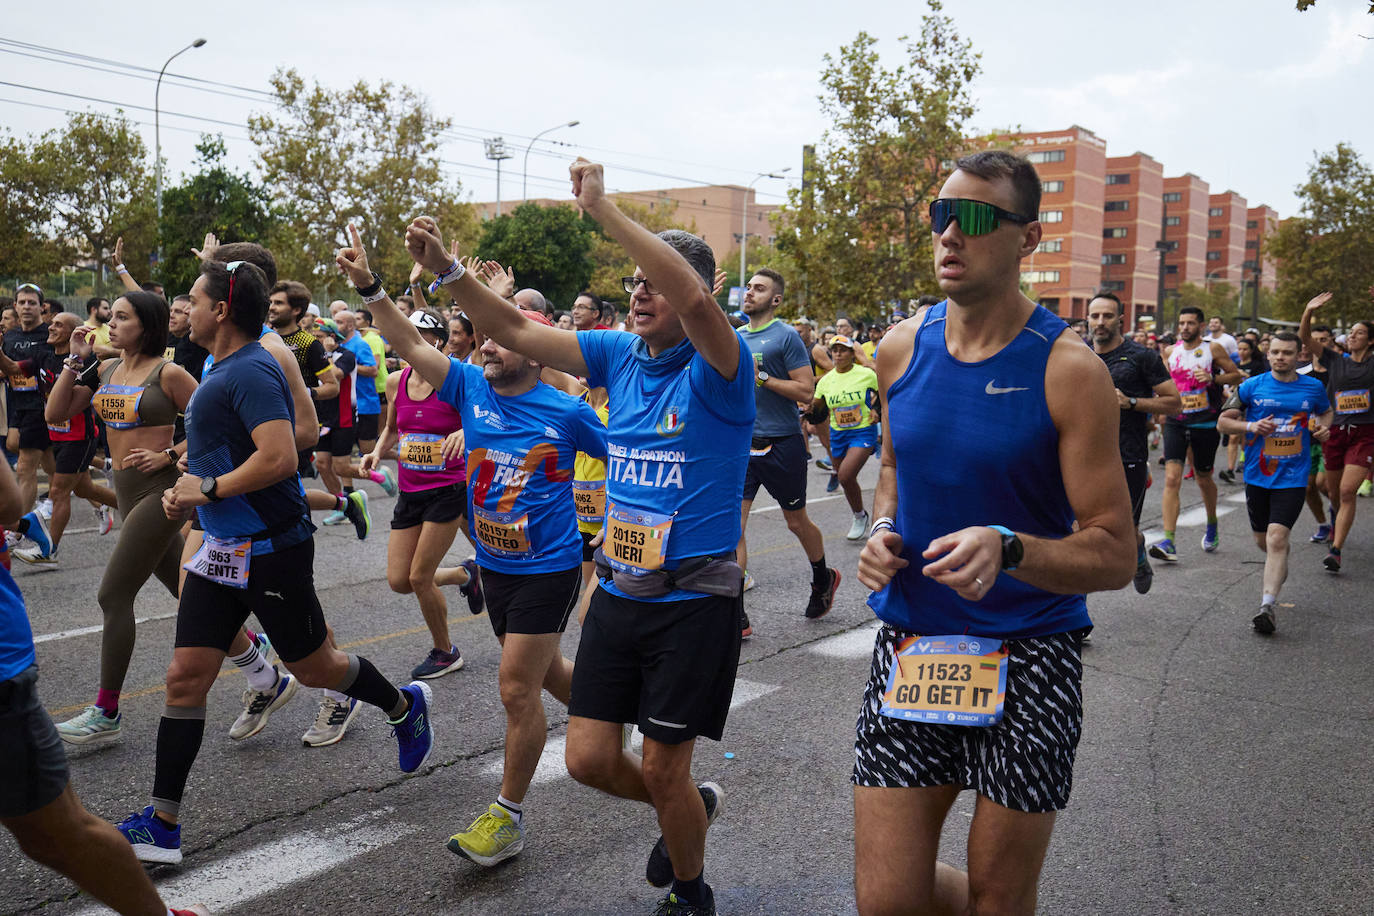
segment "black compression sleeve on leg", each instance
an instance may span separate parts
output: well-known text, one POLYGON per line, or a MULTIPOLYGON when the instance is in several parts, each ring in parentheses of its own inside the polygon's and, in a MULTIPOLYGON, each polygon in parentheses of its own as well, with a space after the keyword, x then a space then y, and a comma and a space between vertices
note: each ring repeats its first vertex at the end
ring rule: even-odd
POLYGON ((167 706, 160 721, 156 744, 155 769, 152 802, 154 809, 177 817, 187 780, 201 745, 205 723, 205 707, 186 708, 167 706))
POLYGON ((344 694, 374 706, 387 713, 388 717, 394 719, 405 712, 406 700, 399 690, 384 677, 367 658, 349 655, 349 673, 335 689, 344 694))

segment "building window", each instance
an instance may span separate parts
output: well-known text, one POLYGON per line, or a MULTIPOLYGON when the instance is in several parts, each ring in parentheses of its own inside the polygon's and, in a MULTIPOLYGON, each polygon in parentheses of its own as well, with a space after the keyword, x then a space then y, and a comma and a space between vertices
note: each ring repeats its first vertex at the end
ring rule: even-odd
POLYGON ((1162 199, 1164 203, 1176 203, 1182 200, 1182 192, 1167 192, 1163 194, 1162 199))
POLYGON ((1124 227, 1116 227, 1112 228, 1107 228, 1103 230, 1103 239, 1116 238, 1126 238, 1128 235, 1128 229, 1124 227))
POLYGON ((1218 229, 1209 229, 1207 235, 1208 239, 1218 239, 1222 238, 1222 230, 1218 229))
POLYGON ((1245 247, 1248 249, 1258 249, 1259 245, 1259 240, 1257 239, 1246 240, 1245 247))
POLYGON ((1064 191, 1064 182, 1061 180, 1052 180, 1048 181, 1042 181, 1042 193, 1056 193, 1064 191))
POLYGON ((1175 240, 1173 241, 1167 241, 1163 243, 1165 247, 1164 250, 1172 252, 1177 250, 1179 246, 1179 242, 1175 240))
POLYGON ((1208 209, 1208 217, 1223 217, 1225 214, 1225 208, 1221 207, 1213 207, 1208 209))
POLYGON ((1165 218, 1165 226, 1179 226, 1181 223, 1181 218, 1176 216, 1170 216, 1165 218))
POLYGON ((1211 261, 1220 261, 1222 256, 1222 251, 1208 251, 1206 254, 1206 260, 1211 261))
POLYGON ((1130 183, 1130 173, 1121 173, 1119 174, 1110 174, 1106 176, 1106 185, 1122 185, 1130 183))
POLYGON ((1244 270, 1252 271, 1258 268, 1257 261, 1253 260, 1245 260, 1242 265, 1244 270))
POLYGON ((1129 210, 1129 201, 1125 200, 1113 200, 1105 202, 1104 209, 1107 212, 1123 212, 1129 210))
POLYGON ((1254 229, 1258 228, 1258 220, 1248 220, 1246 223, 1246 229, 1254 229))
POLYGON ((1063 150, 1048 150, 1046 151, 1038 151, 1029 153, 1026 157, 1028 161, 1035 164, 1039 164, 1065 161, 1067 153, 1063 150))
POLYGON ((1023 282, 1030 283, 1052 283, 1059 282, 1060 276, 1060 271, 1055 270, 1024 271, 1021 276, 1023 282))
POLYGON ((1044 253, 1054 253, 1061 252, 1063 247, 1063 239, 1043 240, 1037 247, 1036 251, 1044 253))
POLYGON ((1123 253, 1113 253, 1111 254, 1105 254, 1101 256, 1101 264, 1106 265, 1121 265, 1126 263, 1128 257, 1123 253))
POLYGON ((1060 210, 1051 210, 1047 211, 1043 210, 1039 214, 1039 221, 1046 223, 1058 223, 1063 221, 1063 212, 1060 210))
POLYGON ((1125 281, 1109 281, 1101 283, 1100 290, 1116 292, 1124 291, 1125 287, 1125 281))
POLYGON ((1165 273, 1169 275, 1178 274, 1178 265, 1168 264, 1165 267, 1165 273))

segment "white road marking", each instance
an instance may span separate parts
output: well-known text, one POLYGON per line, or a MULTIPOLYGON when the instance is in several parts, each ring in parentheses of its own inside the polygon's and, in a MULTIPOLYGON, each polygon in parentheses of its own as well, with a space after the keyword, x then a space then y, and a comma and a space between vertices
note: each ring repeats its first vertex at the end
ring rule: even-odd
MULTIPOLYGON (((1192 528, 1205 526, 1207 519, 1205 507, 1197 506, 1180 514, 1177 523, 1177 528, 1192 528)), ((1142 532, 1147 542, 1151 544, 1163 539, 1164 533, 1161 528, 1151 528, 1142 532)), ((1227 506, 1217 506, 1217 518, 1235 511, 1233 507, 1227 506)))
MULTIPOLYGON (((807 498, 807 506, 814 504, 844 498, 843 494, 838 494, 834 495, 817 498, 807 498)), ((782 507, 775 503, 758 508, 751 509, 751 515, 759 513, 778 510, 782 507)))
MULTIPOLYGON (((392 807, 383 807, 366 815, 326 829, 306 831, 248 849, 182 872, 157 884, 160 895, 175 905, 204 904, 212 913, 237 908, 251 901, 333 868, 418 830, 417 826, 401 823, 380 823, 384 817, 395 812, 392 807)), ((93 906, 81 909, 76 916, 91 916, 109 912, 106 908, 93 906)))
POLYGON ((875 620, 868 624, 813 643, 807 647, 806 651, 819 655, 836 658, 850 658, 869 657, 873 652, 876 632, 881 626, 881 622, 875 620))
MULTIPOLYGON (((103 625, 92 626, 39 635, 34 638, 35 644, 64 639, 99 633, 103 631, 103 625)), ((176 612, 139 618, 135 620, 135 625, 151 622, 173 619, 177 616, 176 612)))
MULTIPOLYGON (((566 736, 561 735, 548 737, 531 784, 542 784, 568 776, 565 760, 566 736)), ((779 689, 778 685, 769 685, 737 678, 730 706, 732 711, 743 705, 761 698, 779 689)), ((504 760, 498 757, 482 769, 485 774, 498 779, 503 771, 504 760)), ((631 740, 631 749, 641 749, 644 736, 636 729, 631 740)))
POLYGON ((1226 501, 1229 502, 1243 504, 1246 502, 1246 495, 1243 491, 1239 493, 1232 494, 1226 497, 1226 501))

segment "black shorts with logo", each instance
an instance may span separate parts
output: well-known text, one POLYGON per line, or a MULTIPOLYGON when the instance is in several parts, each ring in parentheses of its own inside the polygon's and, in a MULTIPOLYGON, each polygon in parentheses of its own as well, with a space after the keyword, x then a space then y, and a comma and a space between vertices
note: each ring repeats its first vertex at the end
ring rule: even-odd
POLYGON ((481 568, 481 582, 493 631, 499 637, 509 633, 540 635, 564 632, 580 593, 581 585, 580 567, 564 571, 524 574, 508 574, 481 568))
POLYGON ((59 797, 67 785, 69 772, 63 745, 51 718, 38 699, 36 688, 38 673, 37 666, 31 666, 12 678, 0 683, 0 746, 4 751, 0 756, 0 818, 21 817, 44 808, 59 797))
POLYGON ((1147 461, 1125 463, 1124 468, 1132 509, 1134 524, 1138 529, 1142 512, 1145 495, 1149 483, 1150 473, 1147 461))
POLYGON ((602 586, 594 591, 582 631, 573 676, 568 714, 602 721, 637 724, 643 734, 659 743, 676 744, 701 736, 720 741, 727 718, 739 660, 743 606, 742 597, 709 596, 662 602, 640 601, 613 595, 602 586))
POLYGON ((891 718, 881 714, 882 700, 897 645, 913 634, 886 625, 878 631, 870 673, 856 727, 856 758, 852 781, 856 786, 916 788, 954 785, 972 789, 1004 807, 1025 812, 1048 812, 1066 808, 1070 794, 1074 759, 1081 732, 1082 708, 1080 651, 1085 630, 1007 641, 1009 656, 1003 719, 994 726, 963 726, 922 723, 891 718))
POLYGON ((457 482, 437 487, 416 491, 399 491, 391 522, 391 530, 396 531, 418 526, 426 522, 441 524, 451 522, 464 516, 467 510, 466 482, 457 482))
POLYGON ((314 540, 309 538, 299 544, 270 553, 251 556, 247 588, 240 589, 188 573, 180 596, 175 643, 175 647, 210 647, 227 653, 235 636, 250 613, 256 617, 283 661, 289 663, 305 658, 323 645, 327 637, 326 623, 313 582, 314 540))
POLYGON ((806 507, 807 457, 805 441, 799 430, 795 434, 774 438, 755 438, 747 468, 743 493, 743 501, 753 501, 761 485, 785 511, 795 511, 806 507))

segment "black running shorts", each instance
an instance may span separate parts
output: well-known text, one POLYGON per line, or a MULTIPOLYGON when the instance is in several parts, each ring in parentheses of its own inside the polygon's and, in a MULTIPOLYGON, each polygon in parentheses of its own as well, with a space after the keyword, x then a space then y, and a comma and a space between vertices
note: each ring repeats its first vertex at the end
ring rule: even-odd
POLYGON ((753 501, 761 485, 786 512, 805 508, 807 481, 807 457, 805 441, 799 430, 794 434, 782 437, 756 440, 747 467, 743 493, 743 501, 753 501))
POLYGON ((55 474, 76 475, 88 470, 96 449, 96 439, 89 439, 52 442, 55 474))
POLYGON ((1165 462, 1186 462, 1188 449, 1192 448, 1193 469, 1199 474, 1210 474, 1214 467, 1216 453, 1220 444, 1220 435, 1215 427, 1190 427, 1167 420, 1163 426, 1162 437, 1165 462))
POLYGON ((354 427, 331 427, 328 432, 322 432, 315 447, 317 453, 326 452, 335 457, 352 457, 356 440, 354 427))
POLYGON ((1301 513, 1306 501, 1306 487, 1284 488, 1267 488, 1251 484, 1246 484, 1246 505, 1252 532, 1266 532, 1270 524, 1281 525, 1291 530, 1301 513))
POLYGON ((369 442, 374 441, 378 438, 379 426, 379 414, 358 414, 355 427, 357 440, 361 442, 369 442))
POLYGON ((391 527, 393 531, 419 526, 426 522, 441 524, 450 522, 465 516, 467 509, 466 482, 457 482, 437 487, 416 491, 400 490, 394 507, 391 527))
POLYGON ((852 781, 856 786, 915 788, 953 785, 972 789, 1000 805, 1014 810, 1036 813, 1060 810, 1068 805, 1076 747, 1080 738, 1082 714, 1080 653, 1083 630, 1009 642, 1008 674, 1003 718, 997 725, 984 727, 926 724, 890 718, 879 713, 896 645, 913 634, 885 626, 878 631, 869 678, 856 727, 856 758, 852 781))
POLYGON ((288 664, 306 657, 322 646, 327 638, 325 619, 313 583, 314 541, 310 538, 294 546, 250 558, 248 587, 242 589, 212 581, 188 572, 181 594, 177 620, 175 647, 208 647, 227 652, 235 636, 250 613, 256 616, 282 660, 288 664))
POLYGON ((643 734, 659 743, 676 744, 701 736, 720 741, 729 710, 740 653, 743 598, 705 597, 663 602, 648 602, 619 597, 599 587, 593 594, 583 627, 573 675, 569 715, 618 723, 636 723, 643 734))
POLYGON ((581 587, 580 567, 563 571, 514 575, 481 568, 481 582, 492 629, 498 637, 510 633, 539 635, 564 632, 573 609, 577 603, 581 587))
POLYGON ((50 447, 51 442, 43 408, 35 409, 15 409, 13 426, 19 430, 18 449, 23 449, 45 450, 50 447))
POLYGON ((36 690, 38 668, 31 666, 13 678, 0 683, 0 748, 5 749, 0 755, 0 818, 15 818, 30 814, 47 806, 60 796, 68 783, 68 766, 62 743, 51 718, 39 701, 36 690))

